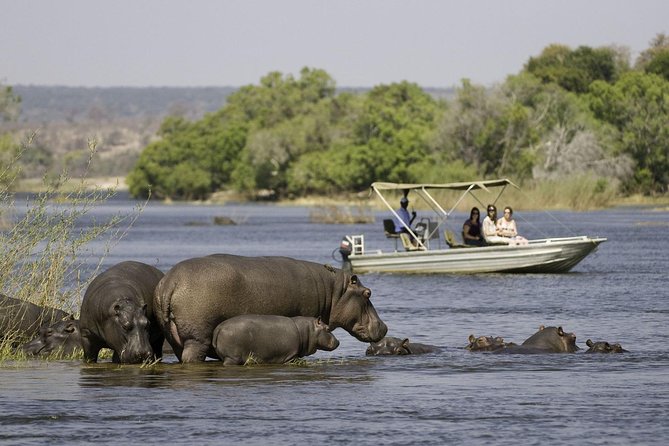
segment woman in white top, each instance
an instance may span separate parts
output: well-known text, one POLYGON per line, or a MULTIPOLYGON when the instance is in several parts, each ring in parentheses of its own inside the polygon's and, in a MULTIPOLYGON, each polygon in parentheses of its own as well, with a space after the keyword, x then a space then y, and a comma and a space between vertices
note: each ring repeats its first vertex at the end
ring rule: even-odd
POLYGON ((528 243, 524 237, 518 235, 517 229, 515 221, 512 217, 513 211, 511 207, 508 206, 504 208, 504 213, 503 217, 497 220, 496 224, 497 234, 504 238, 508 238, 510 244, 523 245, 528 243))
POLYGON ((483 235, 486 243, 491 244, 509 244, 511 240, 510 238, 501 236, 497 227, 496 222, 496 207, 490 203, 487 207, 487 215, 483 221, 482 228, 483 235))

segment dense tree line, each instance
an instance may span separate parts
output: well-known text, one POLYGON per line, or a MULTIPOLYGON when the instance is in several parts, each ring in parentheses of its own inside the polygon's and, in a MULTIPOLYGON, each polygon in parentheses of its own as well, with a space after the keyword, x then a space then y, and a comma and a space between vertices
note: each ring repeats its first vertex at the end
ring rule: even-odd
POLYGON ((632 66, 628 52, 622 48, 548 46, 539 55, 530 58, 520 72, 510 76, 501 84, 488 89, 463 80, 453 100, 436 100, 416 84, 405 82, 377 86, 368 91, 336 93, 334 80, 324 70, 304 68, 298 78, 272 71, 256 85, 245 86, 229 96, 224 107, 195 122, 173 116, 165 119, 159 131, 160 140, 147 145, 127 179, 132 195, 195 199, 205 198, 214 191, 229 189, 252 194, 264 189, 280 197, 358 191, 378 180, 404 182, 445 182, 485 177, 506 176, 522 181, 588 174, 621 186, 621 192, 665 193, 669 179, 669 39, 660 33, 632 66))

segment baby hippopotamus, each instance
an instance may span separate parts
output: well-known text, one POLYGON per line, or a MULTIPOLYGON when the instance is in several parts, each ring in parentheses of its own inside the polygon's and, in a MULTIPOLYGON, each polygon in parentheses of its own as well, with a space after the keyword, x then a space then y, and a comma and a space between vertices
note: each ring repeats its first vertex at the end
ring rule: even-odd
POLYGON ((82 351, 81 335, 80 330, 79 321, 74 319, 68 319, 57 323, 47 327, 41 327, 37 337, 21 347, 26 354, 39 356, 57 355, 65 357, 71 356, 78 351, 82 351))
POLYGON ((471 351, 495 351, 510 346, 514 346, 517 344, 510 343, 506 343, 502 337, 484 336, 475 337, 473 334, 468 337, 469 344, 465 348, 471 351))
POLYGON ((312 355, 318 350, 332 351, 339 346, 339 342, 330 331, 329 327, 318 318, 302 316, 290 317, 274 315, 238 315, 222 322, 214 329, 212 340, 214 349, 224 365, 242 365, 251 359, 259 363, 272 364, 282 364, 296 358, 312 355))
POLYGON ((590 339, 586 340, 586 345, 590 348, 584 353, 623 353, 628 351, 622 348, 622 346, 618 343, 610 344, 609 342, 603 341, 594 342, 590 339))
POLYGON ((392 355, 398 355, 423 354, 435 352, 440 350, 440 348, 436 346, 427 344, 409 342, 408 338, 401 339, 401 338, 387 336, 377 342, 373 343, 366 349, 366 356, 392 355))

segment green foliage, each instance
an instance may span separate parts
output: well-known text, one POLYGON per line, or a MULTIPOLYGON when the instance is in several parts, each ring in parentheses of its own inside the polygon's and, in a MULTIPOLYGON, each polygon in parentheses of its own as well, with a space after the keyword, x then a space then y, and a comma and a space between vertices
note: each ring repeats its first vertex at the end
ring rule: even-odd
POLYGON ((538 57, 531 57, 526 65, 525 70, 547 83, 556 83, 566 90, 578 93, 586 93, 591 82, 598 80, 609 82, 615 81, 618 75, 618 65, 615 51, 610 48, 593 48, 586 46, 581 46, 574 50, 562 45, 549 45, 538 57))
POLYGON ((16 119, 20 112, 20 108, 21 98, 13 93, 13 90, 11 86, 4 86, 0 82, 0 122, 7 121, 12 121, 16 119))
POLYGON ((619 142, 622 150, 635 160, 637 168, 633 181, 626 185, 631 192, 665 192, 669 181, 669 116, 669 82, 657 75, 638 72, 629 72, 613 85, 600 82, 593 83, 588 99, 590 106, 597 118, 614 126, 619 132, 619 142))
POLYGON ((162 139, 147 146, 127 180, 132 195, 145 196, 151 190, 159 198, 200 199, 226 187, 253 196, 293 197, 310 194, 325 195, 366 189, 373 181, 415 182, 428 181, 443 182, 485 177, 509 176, 518 181, 584 176, 599 179, 614 187, 624 181, 629 191, 644 190, 662 191, 666 184, 666 126, 659 125, 666 116, 666 95, 660 82, 630 81, 647 72, 664 73, 666 41, 660 37, 634 72, 629 68, 629 52, 623 48, 593 48, 583 45, 573 50, 563 45, 548 45, 539 56, 530 58, 524 69, 501 84, 488 89, 464 79, 452 102, 438 102, 417 85, 405 82, 377 86, 362 94, 336 93, 334 81, 323 70, 303 68, 298 78, 276 72, 264 76, 258 85, 246 85, 230 96, 224 108, 194 123, 177 117, 166 118, 158 132, 162 139))

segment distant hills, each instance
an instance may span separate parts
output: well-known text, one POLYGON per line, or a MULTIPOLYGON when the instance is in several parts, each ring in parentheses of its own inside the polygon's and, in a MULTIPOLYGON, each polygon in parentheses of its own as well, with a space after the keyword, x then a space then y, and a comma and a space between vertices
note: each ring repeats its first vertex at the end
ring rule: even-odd
POLYGON ((228 95, 237 90, 237 87, 100 87, 91 88, 79 87, 18 85, 13 87, 14 92, 22 98, 20 122, 45 122, 62 121, 71 122, 91 119, 95 120, 121 118, 141 118, 166 116, 170 114, 180 114, 191 119, 196 119, 208 112, 216 111, 223 106, 228 95))
MULTIPOLYGON (((22 111, 18 122, 42 123, 58 121, 71 122, 79 122, 89 120, 113 120, 117 118, 153 118, 176 114, 192 119, 198 119, 206 113, 218 110, 224 106, 227 96, 236 91, 239 87, 76 87, 54 86, 17 85, 12 88, 22 99, 22 111)), ((425 88, 425 91, 437 98, 449 98, 454 96, 454 88, 425 88)), ((338 90, 361 93, 370 90, 365 87, 343 87, 338 90)))

